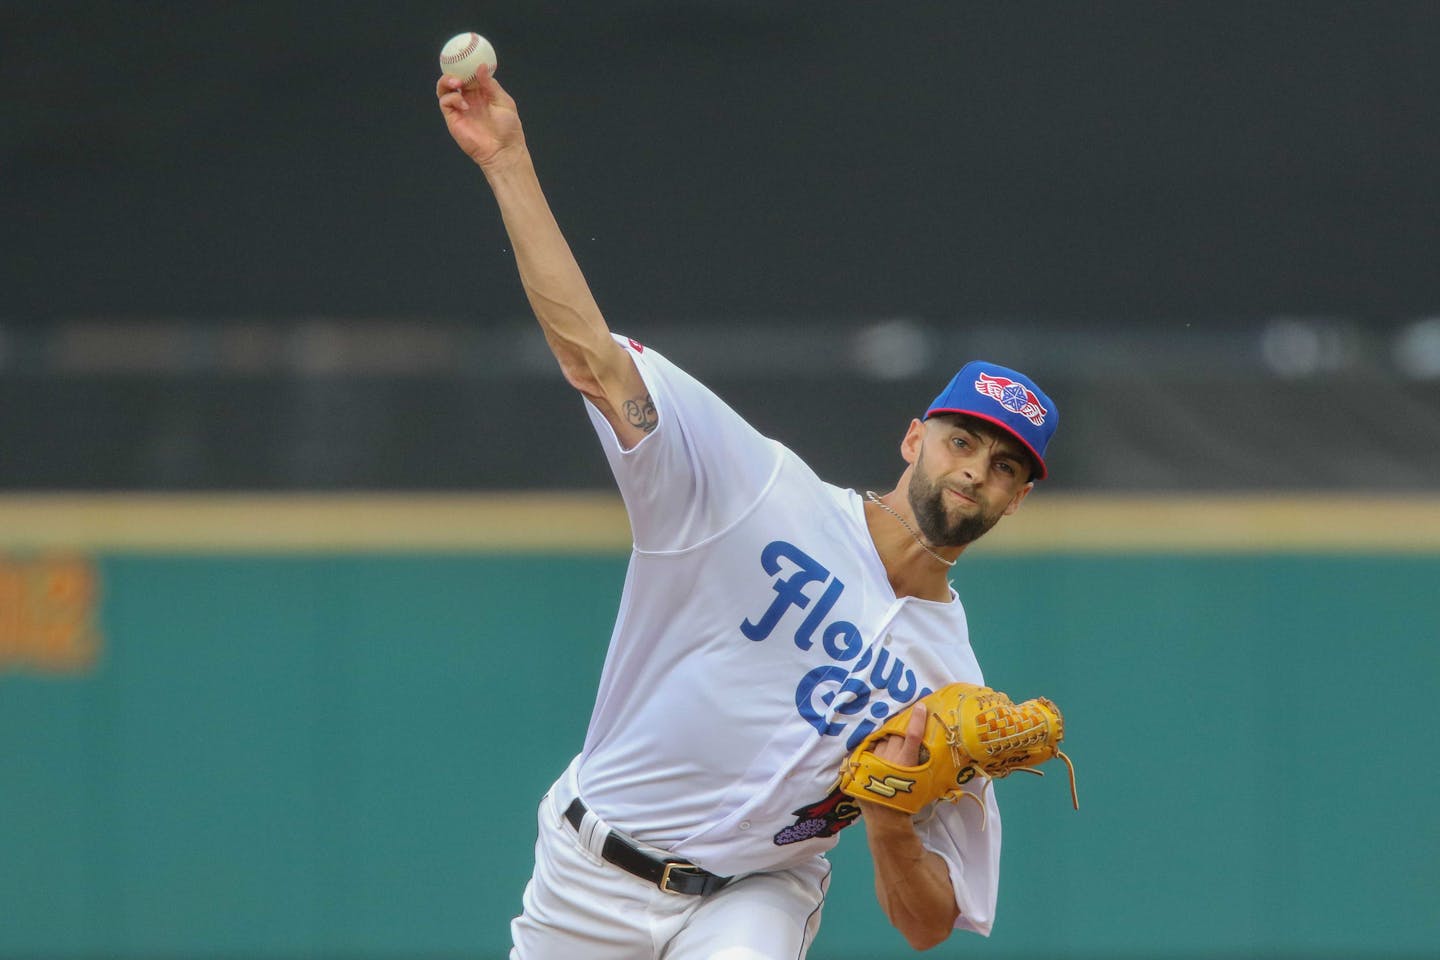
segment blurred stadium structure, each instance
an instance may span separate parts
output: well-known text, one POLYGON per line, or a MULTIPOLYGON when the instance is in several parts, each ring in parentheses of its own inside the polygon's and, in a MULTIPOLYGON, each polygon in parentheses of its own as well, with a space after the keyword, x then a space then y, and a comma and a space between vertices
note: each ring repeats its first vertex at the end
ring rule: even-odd
POLYGON ((430 101, 435 38, 478 17, 501 49, 501 77, 519 98, 543 178, 612 325, 691 366, 745 413, 842 483, 874 482, 893 472, 889 440, 963 359, 982 355, 1036 372, 1062 404, 1056 489, 1434 488, 1440 475, 1440 152, 1439 6, 1427 2, 905 4, 879 15, 871 4, 625 1, 568 8, 526 1, 478 10, 464 3, 9 3, 0 8, 0 74, 7 114, 0 136, 6 215, 0 225, 0 488, 204 489, 593 487, 609 485, 574 402, 558 385, 526 310, 485 186, 449 143, 430 101), (539 424, 556 438, 535 468, 539 424))
MULTIPOLYGON (((642 324, 641 338, 688 367, 760 427, 800 451, 825 475, 852 486, 882 482, 899 468, 892 442, 966 356, 1022 359, 1062 405, 1054 488, 1089 490, 1367 489, 1412 492, 1440 487, 1440 317, 1380 327, 1340 317, 1279 316, 1251 322, 1204 320, 1120 324, 891 318, 818 324, 721 320, 705 325, 642 324)), ((536 330, 521 317, 484 325, 472 320, 87 319, 9 326, 0 373, 0 449, 25 453, 0 460, 0 486, 32 489, 409 489, 602 488, 610 485, 603 458, 595 457, 589 427, 536 330)))
MULTIPOLYGON (((811 325, 750 320, 689 326, 644 323, 642 338, 684 364, 761 427, 807 455, 824 474, 853 485, 881 482, 898 469, 892 441, 965 357, 1021 358, 1063 405, 1055 488, 1104 490, 1366 489, 1416 492, 1440 486, 1440 319, 1428 318, 1382 328, 1343 318, 1283 316, 1245 322, 1205 320, 1115 324, 890 318, 811 325)), ((609 485, 604 463, 590 446, 589 428, 540 337, 522 317, 484 326, 473 320, 328 319, 89 319, 9 326, 0 374, 0 449, 25 452, 2 460, 0 485, 11 488, 112 489, 398 489, 595 488, 609 485)))

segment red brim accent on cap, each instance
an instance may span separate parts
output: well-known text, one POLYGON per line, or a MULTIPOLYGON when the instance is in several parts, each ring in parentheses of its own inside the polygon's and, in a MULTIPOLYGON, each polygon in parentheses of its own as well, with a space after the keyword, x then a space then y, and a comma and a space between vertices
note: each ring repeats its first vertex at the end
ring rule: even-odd
POLYGON ((1048 475, 1048 469, 1044 460, 1028 441, 1014 431, 1008 424, 1001 420, 969 410, 956 408, 934 408, 926 412, 925 419, 937 414, 953 413, 973 417, 990 423, 1002 429, 1010 436, 1020 443, 1031 455, 1039 466, 1039 475, 1032 479, 1045 479, 1048 475))

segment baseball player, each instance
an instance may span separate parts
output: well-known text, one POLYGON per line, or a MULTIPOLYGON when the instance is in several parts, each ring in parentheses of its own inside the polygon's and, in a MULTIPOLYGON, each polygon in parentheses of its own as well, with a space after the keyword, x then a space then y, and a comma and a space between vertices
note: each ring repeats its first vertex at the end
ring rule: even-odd
MULTIPOLYGON (((1045 470, 1044 453, 1057 421, 1054 404, 1027 376, 990 363, 966 365, 900 439, 904 469, 893 491, 863 495, 822 482, 792 451, 758 433, 711 392, 652 348, 611 333, 542 194, 513 99, 484 70, 469 88, 448 77, 437 82, 438 104, 456 144, 480 167, 498 203, 528 299, 567 380, 580 393, 628 509, 634 547, 584 747, 540 803, 535 868, 512 928, 512 958, 539 960, 666 958, 804 958, 817 930, 831 870, 824 854, 863 812, 881 908, 914 948, 928 949, 958 928, 988 935, 995 913, 1002 822, 992 793, 969 783, 978 804, 935 804, 918 818, 839 792, 841 763, 884 719, 953 680, 983 685, 962 606, 946 575, 966 545, 1017 509, 1045 470)), ((899 765, 916 764, 926 711, 914 709, 906 733, 885 738, 874 752, 899 765)))

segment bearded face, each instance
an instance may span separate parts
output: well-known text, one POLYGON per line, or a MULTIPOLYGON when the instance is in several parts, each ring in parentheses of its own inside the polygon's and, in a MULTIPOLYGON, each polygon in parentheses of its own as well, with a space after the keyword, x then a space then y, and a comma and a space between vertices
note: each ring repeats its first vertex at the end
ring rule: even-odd
POLYGON ((922 534, 931 545, 937 547, 964 547, 990 530, 1004 514, 1007 503, 991 504, 979 489, 958 479, 949 485, 975 501, 972 507, 953 501, 946 503, 944 487, 926 470, 923 446, 915 462, 908 494, 908 500, 922 534))

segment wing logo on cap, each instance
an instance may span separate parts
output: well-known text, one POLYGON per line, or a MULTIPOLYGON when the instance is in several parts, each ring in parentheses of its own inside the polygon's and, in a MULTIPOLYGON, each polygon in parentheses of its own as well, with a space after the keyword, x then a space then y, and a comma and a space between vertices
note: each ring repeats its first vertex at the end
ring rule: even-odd
POLYGON ((1005 377, 991 376, 981 372, 974 386, 978 392, 995 400, 1008 410, 1023 416, 1033 424, 1037 426, 1043 425, 1048 412, 1040 403, 1036 395, 1022 384, 1005 377))

